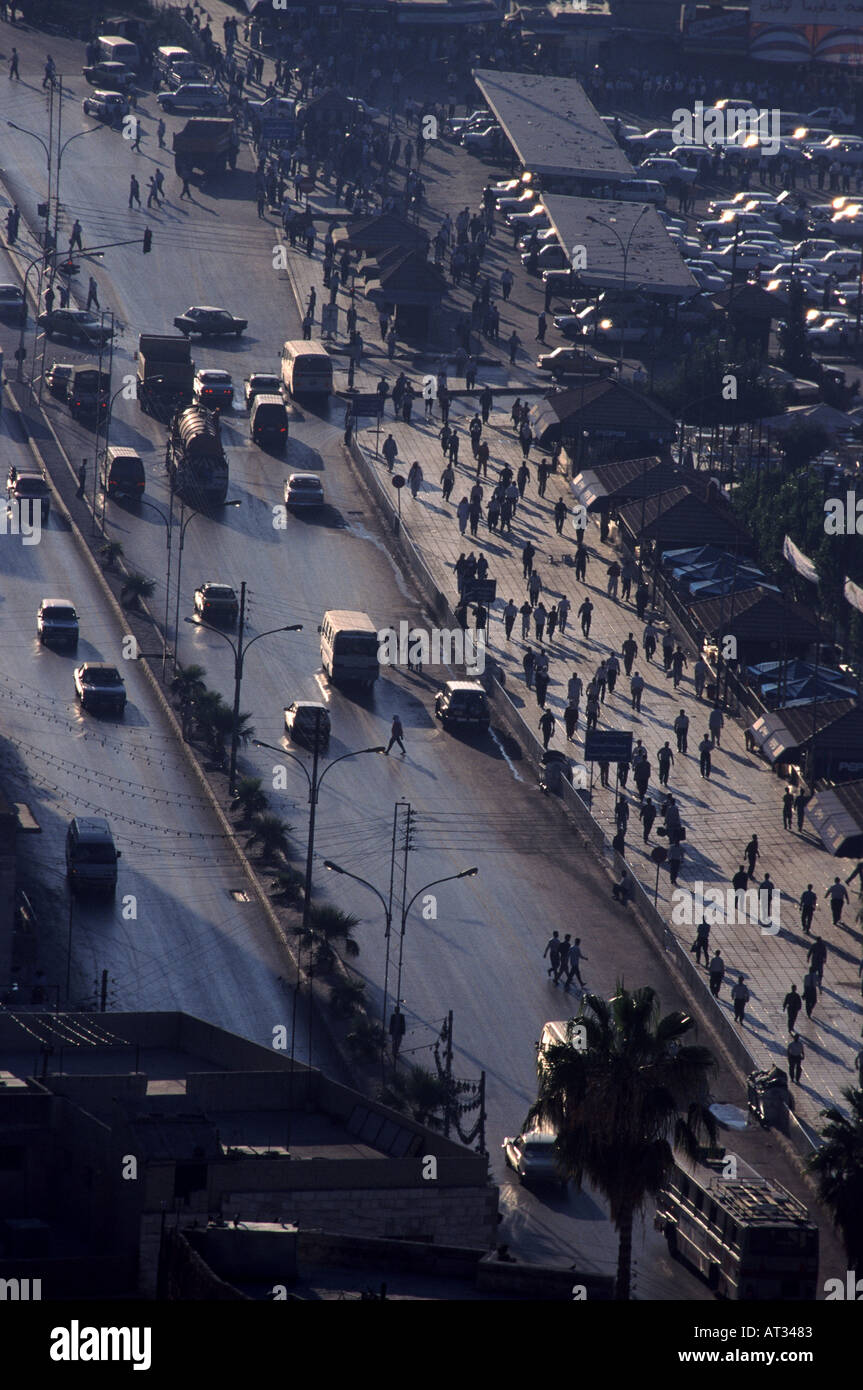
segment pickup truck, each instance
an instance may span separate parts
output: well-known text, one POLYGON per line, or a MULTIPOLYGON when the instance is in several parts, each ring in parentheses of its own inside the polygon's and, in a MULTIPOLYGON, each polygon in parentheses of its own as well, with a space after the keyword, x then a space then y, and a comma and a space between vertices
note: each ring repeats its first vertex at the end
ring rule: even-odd
POLYGON ((110 373, 88 366, 74 366, 68 382, 66 398, 70 413, 74 419, 103 415, 107 412, 111 381, 110 373))

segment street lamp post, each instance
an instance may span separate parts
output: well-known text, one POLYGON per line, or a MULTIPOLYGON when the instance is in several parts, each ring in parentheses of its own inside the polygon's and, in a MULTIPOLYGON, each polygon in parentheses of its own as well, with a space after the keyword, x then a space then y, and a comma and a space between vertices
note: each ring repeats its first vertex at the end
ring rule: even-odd
POLYGON ((382 1010, 382 1043, 381 1052, 382 1080, 385 1070, 386 1020, 388 985, 389 954, 392 920, 392 912, 391 905, 380 891, 375 886, 365 879, 344 869, 330 860, 324 860, 325 869, 347 877, 367 888, 377 896, 383 908, 386 926, 385 936, 386 944, 386 955, 382 1010))
POLYGON ((265 637, 276 633, 302 631, 302 624, 297 624, 281 626, 256 635, 243 645, 246 585, 244 580, 241 585, 240 606, 237 643, 235 643, 218 628, 202 619, 197 620, 187 617, 183 621, 194 626, 201 626, 221 637, 228 643, 234 654, 234 695, 231 750, 229 772, 229 791, 232 797, 235 791, 236 768, 239 740, 239 730, 238 726, 240 695, 245 656, 251 645, 265 637))
POLYGON ((478 866, 473 866, 458 873, 446 876, 430 882, 419 888, 403 908, 401 915, 401 925, 396 995, 397 1003, 401 998, 401 984, 404 941, 408 914, 414 902, 419 897, 429 889, 442 883, 475 876, 478 874, 478 866))
MULTIPOLYGON (((202 514, 194 509, 190 509, 190 516, 184 520, 185 502, 181 496, 181 504, 179 522, 178 567, 174 623, 173 628, 174 638, 173 661, 173 671, 175 675, 178 664, 178 649, 179 645, 178 636, 182 564, 185 533, 188 526, 193 519, 202 514)), ((226 501, 223 505, 227 507, 237 507, 243 504, 240 498, 226 501)), ((173 503, 174 489, 172 485, 171 492, 171 510, 173 516, 173 503)), ((167 580, 170 585, 170 569, 167 580)))
MULTIPOLYGON (((629 252, 633 237, 640 221, 650 208, 651 204, 644 204, 635 220, 625 243, 616 229, 613 217, 604 222, 592 215, 586 216, 586 221, 608 229, 613 234, 621 248, 623 256, 623 270, 622 293, 625 297, 627 278, 627 272, 629 252)), ((621 323, 621 331, 618 361, 618 378, 622 377, 623 343, 623 330, 626 324, 625 309, 624 318, 621 323)))

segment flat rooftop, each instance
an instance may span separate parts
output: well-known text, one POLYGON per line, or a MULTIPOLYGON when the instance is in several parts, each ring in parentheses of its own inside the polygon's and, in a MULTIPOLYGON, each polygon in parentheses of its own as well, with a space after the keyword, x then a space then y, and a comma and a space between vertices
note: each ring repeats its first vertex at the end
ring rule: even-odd
POLYGON ((643 288, 647 293, 682 298, 698 293, 698 285, 669 236, 664 223, 653 206, 633 202, 547 194, 541 198, 560 243, 569 257, 574 246, 585 247, 585 268, 579 271, 582 282, 594 286, 622 288, 624 280, 624 249, 629 246, 626 264, 626 285, 628 289, 643 288))
POLYGON ((475 69, 473 76, 487 104, 498 120, 525 170, 537 175, 571 177, 600 180, 633 178, 634 169, 588 98, 580 82, 575 79, 522 73, 475 69))

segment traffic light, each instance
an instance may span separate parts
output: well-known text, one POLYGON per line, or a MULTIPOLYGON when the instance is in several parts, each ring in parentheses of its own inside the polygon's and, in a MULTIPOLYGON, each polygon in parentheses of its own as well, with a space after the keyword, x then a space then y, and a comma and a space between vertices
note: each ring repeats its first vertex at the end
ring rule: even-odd
POLYGON ((148 228, 144 230, 143 237, 143 254, 147 254, 150 253, 152 244, 152 230, 148 228))

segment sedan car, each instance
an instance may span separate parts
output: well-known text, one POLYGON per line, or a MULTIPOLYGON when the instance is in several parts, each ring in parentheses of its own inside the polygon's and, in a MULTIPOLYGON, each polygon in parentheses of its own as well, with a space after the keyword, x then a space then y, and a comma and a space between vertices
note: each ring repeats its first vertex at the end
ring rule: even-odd
POLYGON ((331 727, 330 713, 325 704, 309 701, 295 701, 284 709, 284 717, 286 733, 293 741, 301 743, 310 748, 314 748, 316 740, 319 751, 323 750, 329 742, 331 727))
POLYGON ((460 143, 468 150, 477 153, 488 153, 492 151, 500 137, 500 126, 493 125, 479 130, 475 129, 466 131, 460 138, 460 143))
POLYGON ((208 85, 207 80, 210 74, 195 61, 179 61, 172 64, 164 75, 164 81, 169 89, 175 91, 185 84, 208 85))
POLYGON ((88 85, 104 90, 127 93, 131 91, 135 83, 135 75, 129 67, 121 62, 105 61, 83 68, 82 72, 88 85))
POLYGON ((287 509, 310 507, 321 507, 324 503, 324 490, 320 479, 316 474, 308 473, 293 473, 286 481, 284 487, 284 502, 287 509))
POLYGON ((126 692, 123 679, 116 667, 102 662, 85 662, 74 670, 74 685, 76 698, 84 710, 122 714, 126 703, 126 692))
POLYGON ((698 176, 698 171, 674 158, 649 157, 640 163, 637 171, 641 177, 655 179, 665 184, 677 181, 686 184, 691 184, 695 182, 698 176))
POLYGON ((508 195, 498 198, 496 204, 496 211, 503 215, 523 211, 528 211, 536 201, 538 195, 537 190, 530 188, 525 189, 522 184, 522 191, 517 192, 513 195, 508 195))
POLYGON ((6 318, 16 323, 25 322, 27 315, 27 307, 23 292, 19 287, 13 284, 0 284, 0 317, 6 318))
POLYGON ((51 394, 56 399, 67 400, 68 387, 74 368, 73 364, 52 363, 46 375, 46 383, 51 394))
POLYGON ((226 310, 210 306, 192 306, 182 314, 175 317, 173 321, 175 327, 186 336, 197 334, 203 337, 209 337, 234 335, 239 338, 248 326, 248 320, 238 318, 226 310))
POLYGON ((453 117, 447 121, 447 130, 455 136, 461 135, 465 129, 473 126, 480 122, 487 126, 492 118, 489 109, 481 108, 474 111, 469 115, 462 118, 453 117))
POLYGON ((62 337, 87 345, 97 345, 101 342, 106 342, 115 335, 115 329, 108 324, 103 324, 98 316, 86 310, 56 309, 40 313, 37 319, 38 326, 43 327, 48 338, 62 337))
POLYGON ((233 381, 229 372, 219 369, 201 369, 196 372, 193 383, 193 404, 211 409, 230 410, 233 404, 233 381))
POLYGON ((82 108, 84 114, 109 123, 113 123, 121 119, 128 114, 131 108, 128 97, 121 92, 97 89, 93 94, 83 99, 82 108))
POLYGON ((10 503, 19 505, 29 503, 31 507, 25 507, 25 515, 29 517, 37 502, 41 503, 40 510, 42 524, 47 522, 50 512, 51 493, 47 480, 40 472, 19 470, 13 466, 10 470, 7 480, 7 495, 10 503))
POLYGON ((487 731, 490 724, 490 713, 487 694, 479 681, 447 681, 435 696, 434 713, 446 731, 455 728, 487 731))
POLYGON ((246 408, 250 410, 255 396, 261 394, 272 394, 277 395, 281 394, 281 380, 278 375, 267 373, 253 373, 244 379, 244 397, 246 408))
POLYGON ((218 86, 200 83, 183 83, 174 90, 158 94, 157 101, 162 110, 166 113, 181 109, 192 109, 204 111, 220 111, 227 108, 228 100, 223 90, 218 86))
POLYGON ((233 624, 237 619, 239 612, 239 602, 234 588, 218 583, 204 582, 195 590, 193 603, 195 616, 209 623, 220 624, 233 624))
MULTIPOLYGON (((559 347, 552 351, 538 356, 536 365, 539 370, 549 372, 553 375, 583 373, 585 369, 584 353, 582 349, 559 347)), ((581 336, 576 334, 572 330, 571 336, 581 336)), ((559 316, 562 318, 571 316, 559 316)))
POLYGON ((822 350, 830 350, 841 349, 848 345, 853 335, 855 328, 855 321, 847 316, 828 316, 813 326, 807 327, 806 332, 807 341, 812 348, 822 350))
POLYGON ((553 1184, 565 1188, 567 1179, 559 1173, 554 1147, 557 1138, 553 1132, 545 1130, 532 1130, 514 1137, 505 1137, 502 1146, 507 1164, 514 1169, 523 1185, 538 1184, 553 1184))
MULTIPOLYGON (((537 248, 535 259, 536 266, 539 271, 544 268, 561 269, 567 268, 568 260, 566 253, 560 245, 555 242, 542 245, 537 248)), ((524 268, 531 269, 534 263, 534 253, 530 251, 524 251, 521 257, 524 268)))
POLYGON ((548 214, 543 206, 537 205, 529 212, 512 214, 508 215, 506 221, 511 228, 521 228, 523 232, 529 232, 532 228, 543 229, 550 225, 548 214))
POLYGON ((67 645, 72 648, 77 647, 79 636, 79 619, 75 608, 71 601, 64 598, 42 598, 37 615, 36 625, 38 638, 41 644, 67 645))

